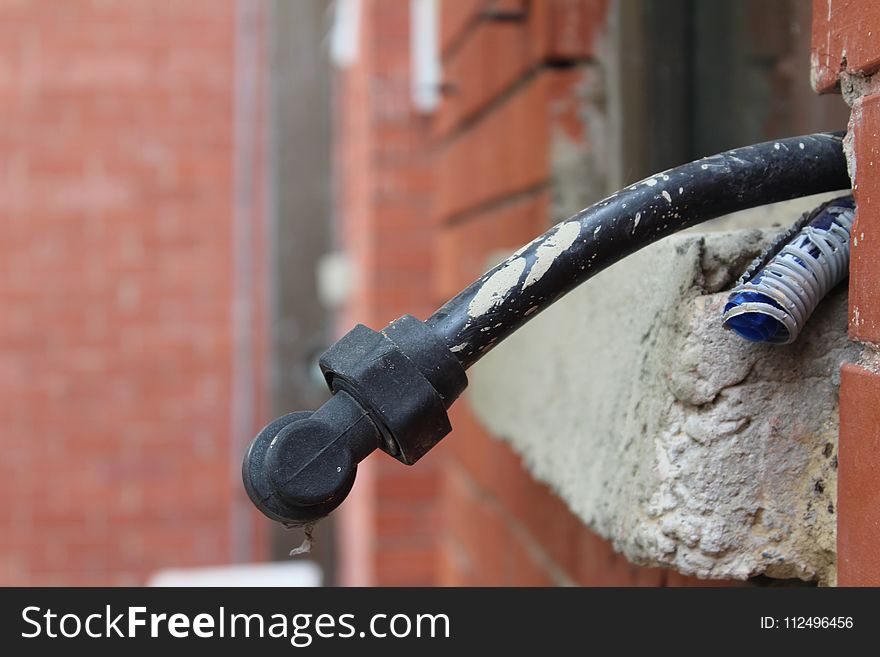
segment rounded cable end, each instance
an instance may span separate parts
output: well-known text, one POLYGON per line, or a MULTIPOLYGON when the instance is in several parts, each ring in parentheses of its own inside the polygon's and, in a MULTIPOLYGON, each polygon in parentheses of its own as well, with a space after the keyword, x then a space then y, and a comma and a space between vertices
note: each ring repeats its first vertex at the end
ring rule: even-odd
POLYGON ((253 504, 266 516, 288 526, 298 526, 313 523, 336 509, 350 492, 356 476, 357 464, 378 446, 379 432, 357 402, 344 392, 339 392, 315 412, 295 412, 276 419, 261 430, 251 444, 243 460, 242 475, 244 486, 253 504))

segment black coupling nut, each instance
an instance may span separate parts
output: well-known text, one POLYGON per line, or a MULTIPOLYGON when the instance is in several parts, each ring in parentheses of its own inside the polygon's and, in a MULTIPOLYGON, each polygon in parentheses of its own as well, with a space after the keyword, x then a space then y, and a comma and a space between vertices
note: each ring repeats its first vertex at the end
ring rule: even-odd
POLYGON ((243 462, 244 485, 255 505, 268 517, 288 525, 304 525, 325 516, 342 502, 354 483, 358 463, 378 447, 407 465, 412 465, 452 430, 446 411, 468 384, 463 367, 443 342, 422 321, 408 315, 396 320, 379 333, 359 324, 323 354, 318 363, 334 396, 315 412, 295 412, 271 422, 254 439, 243 462))
POLYGON ((425 324, 414 317, 407 315, 393 322, 379 333, 359 324, 323 354, 318 363, 332 392, 345 391, 358 401, 369 414, 383 436, 379 447, 405 464, 412 465, 452 430, 446 411, 466 387, 467 379, 463 368, 444 343, 437 338, 425 324))

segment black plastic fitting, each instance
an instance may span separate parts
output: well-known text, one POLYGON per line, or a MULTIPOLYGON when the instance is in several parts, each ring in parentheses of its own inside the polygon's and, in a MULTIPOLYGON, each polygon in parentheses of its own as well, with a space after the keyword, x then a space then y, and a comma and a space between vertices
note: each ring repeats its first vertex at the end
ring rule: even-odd
POLYGON ((319 364, 333 395, 318 411, 289 414, 265 426, 252 443, 243 463, 243 481, 251 500, 266 516, 290 526, 313 522, 336 508, 352 488, 358 464, 378 447, 407 465, 415 463, 451 430, 446 410, 468 385, 463 366, 421 320, 405 315, 378 332, 359 324, 321 356, 319 364))

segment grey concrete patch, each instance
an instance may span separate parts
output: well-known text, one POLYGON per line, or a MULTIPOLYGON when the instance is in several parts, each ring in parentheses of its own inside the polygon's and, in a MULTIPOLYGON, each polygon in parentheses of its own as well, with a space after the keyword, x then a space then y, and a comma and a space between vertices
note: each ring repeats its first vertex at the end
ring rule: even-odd
POLYGON ((857 348, 848 343, 845 283, 823 302, 796 343, 781 347, 750 344, 721 329, 720 319, 727 288, 775 232, 755 229, 737 232, 677 235, 646 249, 603 272, 531 322, 488 355, 470 371, 470 399, 483 423, 519 451, 529 471, 556 490, 576 515, 636 563, 668 566, 704 578, 745 578, 759 574, 830 582, 834 581, 838 373, 841 362, 858 358, 857 348))

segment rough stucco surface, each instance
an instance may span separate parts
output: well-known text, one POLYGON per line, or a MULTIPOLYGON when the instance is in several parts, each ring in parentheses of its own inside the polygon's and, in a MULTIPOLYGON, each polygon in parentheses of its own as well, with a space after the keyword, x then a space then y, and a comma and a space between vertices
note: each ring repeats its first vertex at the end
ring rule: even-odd
POLYGON ((678 235, 646 249, 603 272, 531 322, 488 355, 470 373, 470 398, 485 426, 518 450, 533 475, 551 486, 581 519, 636 563, 664 565, 703 578, 745 578, 759 574, 832 582, 834 574, 837 407, 840 363, 856 356, 846 337, 847 311, 845 283, 825 299, 795 344, 781 347, 750 344, 723 330, 719 322, 728 287, 776 232, 755 229, 728 233, 678 235))

